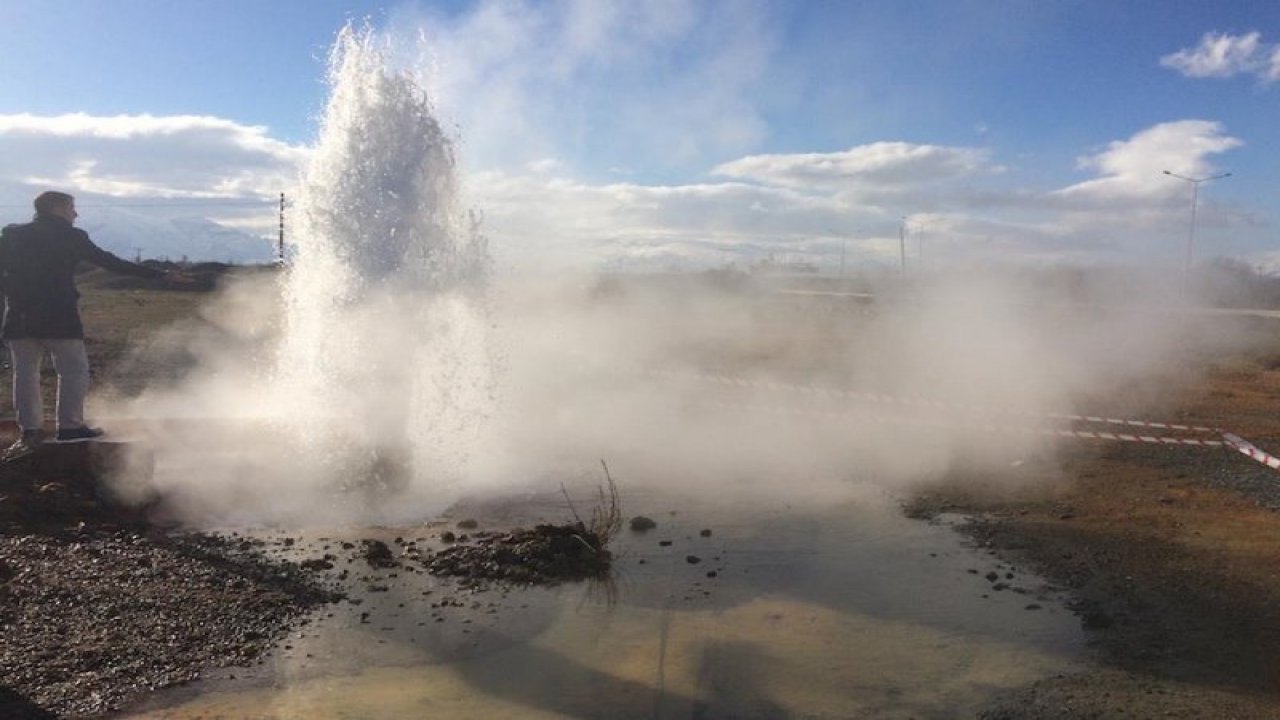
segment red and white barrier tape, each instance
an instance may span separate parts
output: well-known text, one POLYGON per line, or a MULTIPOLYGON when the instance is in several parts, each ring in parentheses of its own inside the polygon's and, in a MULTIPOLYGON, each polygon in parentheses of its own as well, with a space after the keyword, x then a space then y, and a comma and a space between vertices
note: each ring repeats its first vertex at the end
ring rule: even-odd
POLYGON ((1273 469, 1280 470, 1280 459, 1261 450, 1248 441, 1234 434, 1223 432, 1223 438, 1227 446, 1240 452, 1248 457, 1273 469))
MULTIPOLYGON (((730 386, 846 398, 869 402, 904 406, 954 410, 983 415, 994 414, 1042 420, 1055 420, 1082 423, 1105 424, 1214 435, 1222 439, 1217 440, 1151 435, 1140 435, 1087 430, 1004 425, 969 421, 965 425, 997 432, 1016 432, 1077 438, 1164 445, 1231 449, 1273 469, 1280 470, 1280 458, 1265 452, 1238 435, 1213 427, 1094 416, 1063 414, 1041 414, 1012 409, 1002 409, 914 398, 783 383, 752 381, 724 374, 693 373, 651 369, 646 374, 658 376, 711 382, 730 386)), ((955 423, 932 418, 871 416, 870 420, 881 423, 891 422, 953 427, 955 423)), ((774 410, 792 413, 849 415, 845 412, 804 408, 770 406, 774 410)))

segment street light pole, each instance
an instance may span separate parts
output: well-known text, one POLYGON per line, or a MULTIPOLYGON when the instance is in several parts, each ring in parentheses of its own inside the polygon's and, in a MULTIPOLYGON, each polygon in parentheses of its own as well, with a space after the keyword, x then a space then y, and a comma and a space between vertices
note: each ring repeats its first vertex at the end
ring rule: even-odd
POLYGON ((925 270, 924 241, 924 234, 925 230, 923 222, 919 222, 916 228, 918 252, 918 265, 917 274, 922 274, 925 270))
POLYGON ((1196 225, 1196 219, 1198 200, 1198 191, 1200 184, 1211 181, 1232 176, 1230 172, 1202 178, 1190 178, 1164 169, 1163 173, 1172 177, 1188 182, 1192 185, 1192 196, 1190 220, 1188 239, 1184 269, 1184 276, 1189 282, 1193 253, 1196 225))
POLYGON ((903 217, 901 221, 899 237, 900 241, 901 274, 904 279, 906 276, 906 260, 905 239, 907 218, 903 217))

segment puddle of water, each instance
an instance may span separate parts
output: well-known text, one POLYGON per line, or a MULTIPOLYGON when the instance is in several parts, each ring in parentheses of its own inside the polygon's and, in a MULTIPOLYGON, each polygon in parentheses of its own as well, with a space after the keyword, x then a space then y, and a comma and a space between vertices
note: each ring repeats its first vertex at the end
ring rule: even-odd
MULTIPOLYGON (((217 680, 157 698, 158 706, 129 716, 137 720, 333 718, 355 720, 425 717, 618 718, 806 717, 811 718, 948 718, 971 714, 997 692, 1076 668, 1083 645, 1079 623, 1043 581, 971 548, 948 526, 911 521, 871 502, 821 511, 701 507, 650 498, 629 507, 679 507, 678 514, 653 513, 660 526, 643 534, 624 531, 616 542, 618 572, 614 583, 471 592, 405 567, 378 571, 340 559, 357 604, 339 603, 290 636, 259 669, 221 672, 217 680)), ((301 539, 279 551, 297 557, 317 556, 342 540, 331 533, 301 539)), ((555 501, 531 499, 521 507, 525 516, 565 520, 555 501)), ((377 535, 412 539, 436 534, 424 528, 402 528, 377 535)), ((375 537, 372 530, 351 537, 375 537)))

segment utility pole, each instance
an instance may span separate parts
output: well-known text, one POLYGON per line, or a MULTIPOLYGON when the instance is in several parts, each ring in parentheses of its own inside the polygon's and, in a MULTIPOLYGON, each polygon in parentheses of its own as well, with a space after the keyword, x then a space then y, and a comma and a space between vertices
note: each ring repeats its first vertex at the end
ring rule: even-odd
POLYGON ((1198 199, 1198 191, 1200 184, 1214 180, 1230 177, 1230 172, 1203 178, 1189 178, 1164 169, 1163 173, 1172 177, 1191 183, 1192 189, 1191 209, 1186 254, 1184 266, 1184 280, 1189 285, 1196 227, 1196 219, 1198 199))
POLYGON ((907 220, 905 216, 901 219, 899 236, 900 242, 900 258, 901 262, 900 269, 901 276, 905 279, 906 275, 906 253, 905 246, 906 224, 907 220))
POLYGON ((918 258, 918 273, 923 273, 925 268, 924 251, 924 227, 921 223, 917 228, 918 258))
POLYGON ((282 191, 279 198, 278 231, 278 237, 277 260, 278 264, 282 266, 285 264, 285 233, 284 224, 285 202, 285 195, 282 191))

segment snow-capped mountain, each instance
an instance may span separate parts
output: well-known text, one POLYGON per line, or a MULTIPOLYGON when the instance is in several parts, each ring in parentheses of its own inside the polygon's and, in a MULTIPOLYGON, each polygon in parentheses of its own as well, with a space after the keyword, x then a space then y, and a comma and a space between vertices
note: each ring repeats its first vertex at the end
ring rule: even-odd
POLYGON ((98 208, 83 214, 77 224, 88 232, 95 243, 113 253, 130 260, 137 257, 161 259, 237 263, 254 263, 271 261, 275 256, 275 240, 220 224, 206 217, 164 217, 114 208, 98 208))

